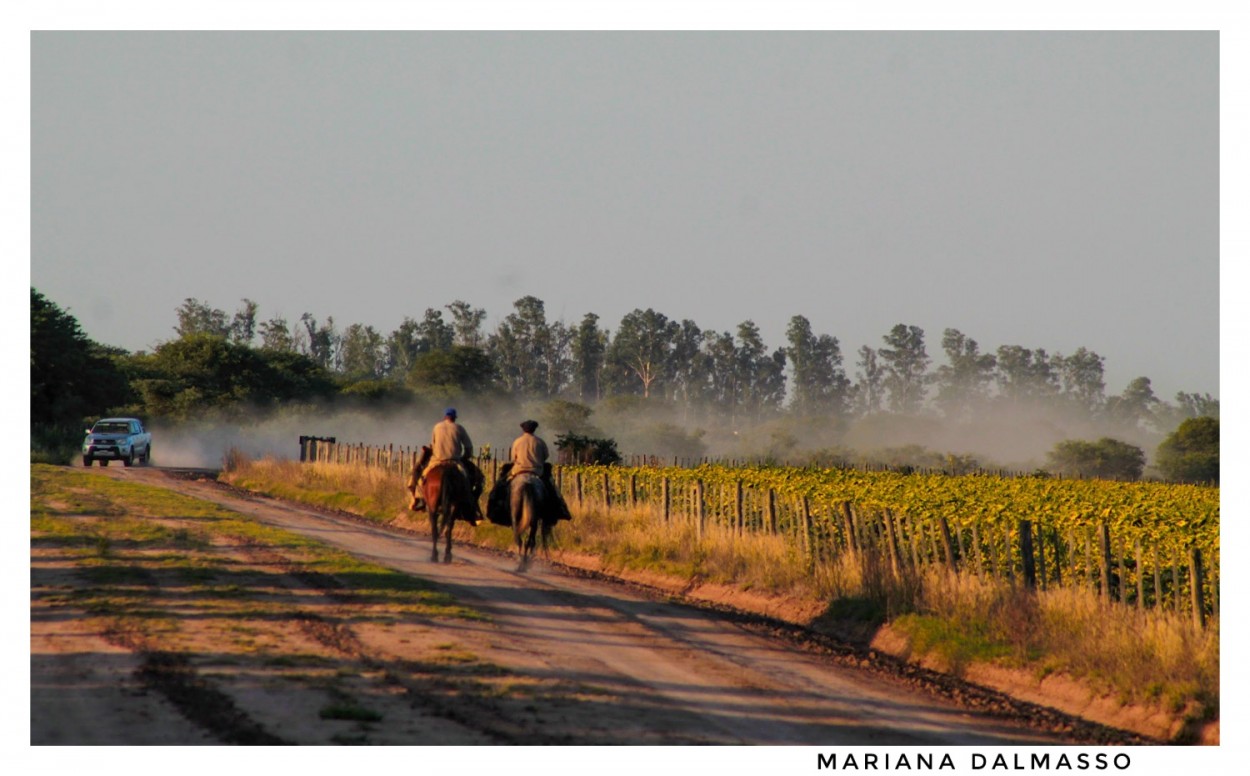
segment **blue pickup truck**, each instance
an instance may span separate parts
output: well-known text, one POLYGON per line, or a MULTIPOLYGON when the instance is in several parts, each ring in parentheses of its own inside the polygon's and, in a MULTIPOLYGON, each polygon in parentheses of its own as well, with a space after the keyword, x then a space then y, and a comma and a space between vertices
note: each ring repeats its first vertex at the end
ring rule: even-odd
POLYGON ((151 436, 140 420, 133 418, 105 418, 96 422, 87 432, 82 448, 83 465, 89 467, 93 461, 99 461, 101 466, 107 466, 110 460, 120 460, 126 466, 131 466, 136 460, 145 464, 150 462, 151 452, 151 436))

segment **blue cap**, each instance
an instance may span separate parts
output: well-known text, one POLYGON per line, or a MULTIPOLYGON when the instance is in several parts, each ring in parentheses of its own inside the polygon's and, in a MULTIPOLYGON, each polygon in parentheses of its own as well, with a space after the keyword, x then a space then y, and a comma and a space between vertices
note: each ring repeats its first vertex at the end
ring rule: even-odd
POLYGON ((457 412, 455 408, 448 407, 445 411, 445 416, 457 417, 457 412))

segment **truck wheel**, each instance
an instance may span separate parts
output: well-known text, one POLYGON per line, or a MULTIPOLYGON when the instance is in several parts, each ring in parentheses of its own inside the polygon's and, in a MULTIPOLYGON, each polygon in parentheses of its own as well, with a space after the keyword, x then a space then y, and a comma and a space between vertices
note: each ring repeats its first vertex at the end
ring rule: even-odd
POLYGON ((150 465, 151 461, 151 448, 149 444, 145 449, 143 454, 142 461, 143 465, 146 466, 150 465))
POLYGON ((106 467, 110 464, 108 459, 101 459, 100 458, 99 463, 101 467, 106 467))
POLYGON ((83 466, 89 468, 92 463, 92 458, 88 456, 85 456, 82 458, 83 466))
POLYGON ((133 465, 135 457, 133 447, 128 454, 126 458, 122 460, 124 467, 130 467, 133 465))

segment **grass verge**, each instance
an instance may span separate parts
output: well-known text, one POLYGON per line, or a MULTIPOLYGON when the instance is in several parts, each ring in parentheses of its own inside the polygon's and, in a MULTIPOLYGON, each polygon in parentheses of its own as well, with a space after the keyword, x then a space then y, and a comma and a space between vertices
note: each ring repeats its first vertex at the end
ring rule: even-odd
MULTIPOLYGON (((319 719, 366 723, 385 706, 401 716, 410 710, 410 701, 396 695, 395 682, 425 682, 454 672, 460 691, 491 697, 494 687, 479 687, 492 672, 466 649, 459 649, 463 664, 453 671, 437 669, 453 623, 481 621, 484 616, 416 577, 362 561, 316 541, 254 522, 247 516, 166 490, 63 467, 31 465, 31 623, 74 623, 136 653, 142 659, 138 676, 221 742, 233 743, 288 743, 266 731, 291 727, 291 718, 304 714, 311 729, 319 719), (258 712, 235 704, 253 695, 253 686, 291 698, 276 725, 261 724, 272 709, 262 704, 258 712), (372 644, 401 644, 404 657, 376 658, 372 644), (430 666, 426 673, 402 669, 404 665, 430 666), (371 678, 385 671, 394 676, 383 681, 371 678)), ((348 736, 354 744, 385 733, 362 730, 348 736)), ((344 731, 332 725, 325 735, 305 742, 324 743, 344 731)))

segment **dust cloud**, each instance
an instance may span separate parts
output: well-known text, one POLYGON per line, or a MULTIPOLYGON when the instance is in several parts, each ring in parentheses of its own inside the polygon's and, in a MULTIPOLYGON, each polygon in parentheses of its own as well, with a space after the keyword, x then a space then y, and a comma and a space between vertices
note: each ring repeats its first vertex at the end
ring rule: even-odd
MULTIPOLYGON (((460 398, 453 403, 479 452, 486 448, 505 455, 523 420, 530 418, 540 421, 539 433, 554 448, 555 437, 566 432, 614 439, 622 456, 643 455, 688 461, 704 458, 794 463, 907 465, 940 468, 954 456, 980 468, 1028 472, 1045 466, 1046 454, 1064 439, 1092 440, 1108 436, 1139 446, 1150 458, 1164 436, 1154 431, 1092 420, 1088 415, 1046 406, 987 404, 956 421, 936 414, 909 416, 881 413, 853 419, 797 418, 786 415, 769 418, 723 417, 710 410, 620 396, 591 406, 561 401, 519 402, 504 398, 460 398)), ((429 442, 432 426, 442 418, 445 403, 381 407, 298 406, 181 423, 153 420, 153 462, 166 466, 218 469, 231 449, 254 458, 298 459, 300 436, 334 437, 340 443, 412 448, 429 442)))

